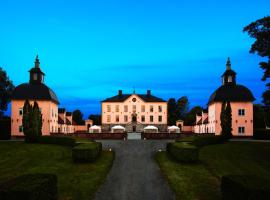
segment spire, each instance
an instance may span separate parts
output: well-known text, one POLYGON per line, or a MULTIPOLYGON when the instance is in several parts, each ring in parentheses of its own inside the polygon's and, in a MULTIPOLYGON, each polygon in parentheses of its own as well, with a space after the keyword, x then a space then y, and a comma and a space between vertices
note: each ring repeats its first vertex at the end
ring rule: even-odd
POLYGON ((231 70, 231 64, 230 57, 228 57, 226 65, 226 70, 231 70))
POLYGON ((40 62, 38 56, 39 55, 36 55, 35 64, 35 68, 39 68, 40 66, 40 62))

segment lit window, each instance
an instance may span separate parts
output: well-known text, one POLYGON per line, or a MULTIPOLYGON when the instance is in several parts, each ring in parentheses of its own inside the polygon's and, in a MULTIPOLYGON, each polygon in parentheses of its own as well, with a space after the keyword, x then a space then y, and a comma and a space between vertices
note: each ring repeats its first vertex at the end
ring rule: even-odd
POLYGON ((145 105, 142 105, 141 108, 141 112, 145 112, 145 105))
POLYGON ((124 107, 124 112, 128 112, 128 106, 126 104, 124 107))
POLYGON ((150 122, 151 122, 155 121, 153 120, 153 116, 151 114, 150 118, 150 122))
POLYGON ((115 110, 115 112, 119 112, 119 105, 116 105, 115 110))
POLYGON ((153 112, 154 110, 154 106, 152 104, 150 107, 150 112, 153 112))
POLYGON ((245 109, 239 109, 238 111, 238 115, 241 116, 245 116, 245 109))
POLYGON ((119 115, 116 115, 116 122, 119 122, 119 115))
POLYGON ((128 120, 128 116, 126 114, 124 117, 124 121, 127 122, 128 120))
POLYGON ((19 110, 19 114, 20 116, 23 115, 23 109, 21 107, 19 110))
POLYGON ((111 112, 111 106, 109 105, 107 105, 107 112, 111 112))
POLYGON ((111 122, 111 116, 109 115, 107 115, 107 122, 111 122))
POLYGON ((244 134, 245 132, 245 127, 238 127, 238 133, 240 134, 244 134))
POLYGON ((159 112, 162 112, 162 106, 158 106, 159 112))
POLYGON ((159 123, 160 122, 162 122, 162 116, 158 116, 159 123))
POLYGON ((232 82, 232 76, 229 76, 228 78, 228 82, 232 82))
POLYGON ((20 133, 23 132, 23 126, 19 126, 19 131, 20 133))

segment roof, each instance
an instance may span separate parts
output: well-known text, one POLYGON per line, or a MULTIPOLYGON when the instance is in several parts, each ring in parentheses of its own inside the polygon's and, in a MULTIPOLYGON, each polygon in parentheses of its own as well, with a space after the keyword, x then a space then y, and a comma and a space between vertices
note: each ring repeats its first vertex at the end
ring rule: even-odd
MULTIPOLYGON (((118 95, 108 98, 102 101, 103 102, 123 102, 129 98, 129 97, 133 95, 134 94, 123 94, 119 95, 118 93, 118 95)), ((135 94, 138 96, 144 101, 147 102, 166 102, 166 101, 160 98, 154 96, 150 94, 135 94)))
POLYGON ((94 125, 89 128, 91 129, 101 129, 101 127, 96 125, 94 125))
POLYGON ((124 127, 120 125, 115 125, 117 126, 113 126, 112 129, 126 129, 124 127))
POLYGON ((146 129, 153 130, 151 129, 157 130, 158 128, 154 126, 150 125, 149 125, 145 127, 144 130, 148 130, 146 129))
POLYGON ((66 112, 66 116, 72 116, 72 112, 66 112))
POLYGON ((58 108, 58 113, 62 113, 66 112, 65 108, 58 108))
POLYGON ((65 124, 63 119, 58 115, 58 124, 65 124))
POLYGON ((208 104, 210 104, 214 102, 221 102, 225 101, 236 102, 241 102, 254 101, 255 99, 253 95, 250 90, 246 87, 242 85, 234 84, 225 84, 220 87, 211 95, 209 99, 208 104))
POLYGON ((236 72, 230 69, 228 69, 223 73, 222 77, 226 75, 236 75, 236 72))
POLYGON ((174 126, 169 126, 168 129, 178 129, 176 130, 180 129, 178 126, 172 125, 174 126))
POLYGON ((14 100, 23 100, 27 99, 32 100, 47 100, 52 101, 58 104, 59 104, 59 101, 56 95, 49 87, 42 83, 36 84, 26 83, 25 83, 18 85, 13 91, 11 99, 14 100))
POLYGON ((201 119, 195 124, 201 124, 202 123, 202 119, 201 119))
POLYGON ((67 125, 71 125, 71 123, 69 119, 67 117, 66 119, 66 123, 67 125))
POLYGON ((206 117, 203 122, 203 124, 207 124, 208 122, 208 117, 206 117))

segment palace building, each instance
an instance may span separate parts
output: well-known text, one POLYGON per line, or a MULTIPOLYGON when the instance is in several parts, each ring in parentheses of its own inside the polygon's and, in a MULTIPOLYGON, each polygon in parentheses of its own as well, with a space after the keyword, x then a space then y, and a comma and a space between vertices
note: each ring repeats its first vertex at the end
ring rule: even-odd
POLYGON ((255 99, 252 94, 250 90, 246 87, 242 85, 236 84, 236 72, 231 69, 231 63, 229 58, 228 58, 225 71, 222 76, 222 84, 210 97, 208 103, 208 112, 204 111, 199 115, 196 116, 196 123, 194 127, 194 133, 214 133, 218 135, 221 133, 221 122, 220 117, 222 105, 223 102, 230 102, 232 111, 232 132, 233 136, 253 136, 253 102, 255 99))
POLYGON ((142 132, 145 127, 150 125, 158 128, 158 131, 163 132, 167 131, 167 102, 160 98, 156 97, 152 95, 149 89, 146 94, 135 94, 135 92, 132 94, 123 94, 121 89, 119 90, 118 95, 105 99, 102 103, 102 131, 106 132, 110 132, 112 127, 118 125, 124 127, 126 132, 142 132))
MULTIPOLYGON (((29 100, 30 104, 33 104, 35 100, 38 104, 42 114, 42 122, 43 120, 42 129, 42 135, 49 135, 52 133, 60 133, 67 134, 74 133, 76 130, 81 131, 86 131, 86 126, 79 126, 74 123, 72 119, 72 112, 66 112, 65 109, 58 109, 59 101, 54 91, 47 86, 44 81, 44 73, 40 67, 40 63, 38 55, 35 60, 35 66, 30 69, 30 78, 28 83, 24 83, 17 86, 14 90, 11 99, 11 136, 16 137, 24 136, 23 131, 22 121, 23 115, 23 108, 25 100, 29 100)), ((89 120, 88 125, 92 125, 89 120)))

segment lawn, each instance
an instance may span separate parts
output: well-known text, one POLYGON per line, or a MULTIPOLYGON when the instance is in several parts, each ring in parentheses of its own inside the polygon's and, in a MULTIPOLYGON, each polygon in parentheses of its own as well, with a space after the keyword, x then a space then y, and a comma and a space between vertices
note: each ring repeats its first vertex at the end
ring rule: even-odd
POLYGON ((185 199, 189 200, 194 199, 221 199, 220 186, 220 179, 222 175, 231 174, 252 174, 270 177, 270 161, 269 157, 270 153, 270 143, 252 142, 228 142, 230 143, 215 145, 211 145, 204 147, 200 150, 200 162, 197 164, 183 164, 175 162, 175 161, 167 156, 166 152, 160 152, 156 154, 156 159, 163 173, 168 180, 169 184, 175 192, 177 199, 185 199))
POLYGON ((93 199, 95 193, 98 188, 104 181, 109 170, 112 165, 114 158, 114 153, 107 151, 103 151, 100 157, 94 163, 84 164, 73 164, 71 156, 71 148, 57 145, 37 144, 26 144, 22 142, 0 142, 0 182, 19 175, 27 173, 52 173, 57 175, 58 179, 58 191, 60 200, 75 199, 93 199))

